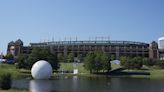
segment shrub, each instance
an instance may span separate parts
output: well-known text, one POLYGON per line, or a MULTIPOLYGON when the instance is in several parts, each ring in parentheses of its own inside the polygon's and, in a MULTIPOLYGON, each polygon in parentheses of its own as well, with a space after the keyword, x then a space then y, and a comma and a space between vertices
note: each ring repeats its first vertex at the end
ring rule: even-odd
POLYGON ((142 58, 140 57, 133 57, 135 58, 127 57, 122 57, 120 58, 121 62, 121 66, 125 67, 123 68, 132 69, 141 69, 143 65, 142 58))
POLYGON ((154 66, 156 64, 157 60, 155 59, 144 58, 143 60, 143 64, 147 66, 154 66))
POLYGON ((10 73, 6 73, 6 74, 1 75, 0 80, 0 88, 4 90, 7 90, 11 88, 12 81, 11 74, 10 73))
POLYGON ((159 60, 156 62, 156 66, 160 67, 160 68, 164 69, 164 60, 159 60))

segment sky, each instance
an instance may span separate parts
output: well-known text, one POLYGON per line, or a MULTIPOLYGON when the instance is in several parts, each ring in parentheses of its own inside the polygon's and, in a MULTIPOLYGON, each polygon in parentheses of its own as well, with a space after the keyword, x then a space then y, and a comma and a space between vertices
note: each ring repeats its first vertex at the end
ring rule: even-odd
POLYGON ((51 41, 54 37, 54 40, 62 40, 66 37, 67 39, 71 37, 74 38, 78 37, 78 40, 88 40, 90 36, 91 38, 98 37, 110 37, 110 40, 119 40, 136 41, 149 43, 153 41, 157 41, 159 37, 164 36, 164 0, 0 0, 0 52, 6 53, 7 45, 11 40, 16 41, 17 39, 21 39, 25 45, 29 45, 29 43, 36 42, 51 41))

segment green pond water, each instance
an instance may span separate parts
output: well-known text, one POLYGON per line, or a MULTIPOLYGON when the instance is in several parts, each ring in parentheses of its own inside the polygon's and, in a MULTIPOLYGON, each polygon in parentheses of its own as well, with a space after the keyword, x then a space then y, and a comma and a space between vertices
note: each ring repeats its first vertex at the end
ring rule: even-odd
POLYGON ((66 76, 62 76, 64 77, 59 77, 55 78, 52 80, 37 80, 25 79, 13 80, 13 82, 12 87, 15 88, 22 89, 26 89, 30 91, 28 92, 164 92, 164 80, 153 80, 146 78, 121 78, 101 77, 86 77, 72 76, 68 77, 66 76))

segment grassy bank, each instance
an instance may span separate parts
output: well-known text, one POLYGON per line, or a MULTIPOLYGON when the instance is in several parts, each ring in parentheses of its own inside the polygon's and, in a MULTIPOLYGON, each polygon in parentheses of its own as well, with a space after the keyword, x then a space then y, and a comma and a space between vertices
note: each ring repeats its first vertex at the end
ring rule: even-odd
MULTIPOLYGON (((74 63, 60 63, 60 67, 59 71, 73 71, 74 69, 74 63)), ((75 67, 75 68, 79 70, 79 74, 80 73, 88 74, 90 72, 88 71, 84 68, 84 64, 82 63, 77 63, 75 67)), ((120 65, 113 64, 111 65, 112 69, 115 69, 120 67, 120 65)))
MULTIPOLYGON (((11 74, 14 79, 18 79, 19 78, 31 76, 30 71, 31 70, 20 69, 16 69, 15 65, 5 64, 0 64, 0 75, 4 74, 5 73, 11 73, 11 74)), ((148 69, 150 70, 135 70, 138 71, 143 71, 150 72, 151 75, 149 77, 152 79, 164 79, 164 69, 160 69, 151 67, 151 68, 148 69)), ((61 63, 60 69, 58 70, 63 71, 73 71, 74 67, 74 64, 72 63, 61 63)), ((79 71, 80 74, 78 75, 82 75, 84 74, 88 76, 92 75, 91 76, 94 74, 91 74, 90 75, 89 71, 87 71, 84 67, 83 63, 78 63, 76 66, 76 67, 79 71)), ((120 67, 120 65, 118 65, 112 64, 112 69, 115 69, 120 67)), ((138 76, 136 77, 140 77, 142 76, 138 76)))
POLYGON ((26 70, 20 69, 22 70, 16 69, 15 65, 9 64, 0 64, 0 75, 4 74, 5 73, 10 73, 11 74, 13 79, 16 79, 24 77, 30 76, 30 70, 26 70))
MULTIPOLYGON (((160 79, 164 80, 164 69, 149 69, 151 70, 147 70, 146 72, 150 72, 150 75, 132 75, 128 77, 139 78, 148 78, 158 80, 162 80, 160 79)), ((141 71, 142 71, 142 70, 141 69, 141 71)))
MULTIPOLYGON (((30 71, 28 70, 20 69, 22 70, 16 69, 15 65, 11 64, 0 64, 0 76, 6 73, 10 73, 13 79, 17 79, 30 76, 30 71)), ((7 90, 1 90, 0 88, 0 92, 28 92, 28 90, 13 89, 7 90)))
POLYGON ((164 69, 151 69, 150 72, 151 73, 150 78, 153 79, 164 79, 164 69))
POLYGON ((28 90, 24 90, 16 89, 11 89, 9 90, 0 90, 0 92, 30 92, 28 90))
MULTIPOLYGON (((150 75, 135 75, 125 76, 127 77, 142 78, 158 79, 164 79, 164 69, 162 69, 151 67, 148 68, 148 67, 145 68, 149 70, 125 70, 128 71, 133 72, 131 71, 138 72, 150 72, 150 75)), ((77 68, 81 74, 77 74, 80 76, 96 76, 96 75, 88 73, 90 72, 88 71, 84 68, 83 63, 79 63, 78 65, 77 63, 77 68)), ((74 67, 73 63, 61 63, 61 66, 59 70, 62 71, 73 71, 74 67)), ((111 65, 112 69, 120 68, 122 66, 119 65, 113 64, 111 65)))

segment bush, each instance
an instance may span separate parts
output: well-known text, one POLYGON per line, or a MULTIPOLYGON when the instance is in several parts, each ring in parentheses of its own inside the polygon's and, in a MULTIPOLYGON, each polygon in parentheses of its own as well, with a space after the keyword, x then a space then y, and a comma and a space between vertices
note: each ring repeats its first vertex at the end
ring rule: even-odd
POLYGON ((143 60, 143 64, 147 66, 154 66, 156 64, 157 60, 155 59, 144 58, 143 60))
POLYGON ((142 58, 140 57, 133 57, 135 58, 127 57, 121 57, 120 61, 121 59, 121 66, 125 67, 123 68, 132 69, 141 69, 143 65, 142 58))
POLYGON ((12 74, 9 73, 1 75, 0 80, 0 88, 4 90, 9 90, 11 88, 12 80, 11 75, 12 74))
POLYGON ((160 67, 160 68, 164 69, 164 60, 159 60, 156 62, 156 66, 160 67))

